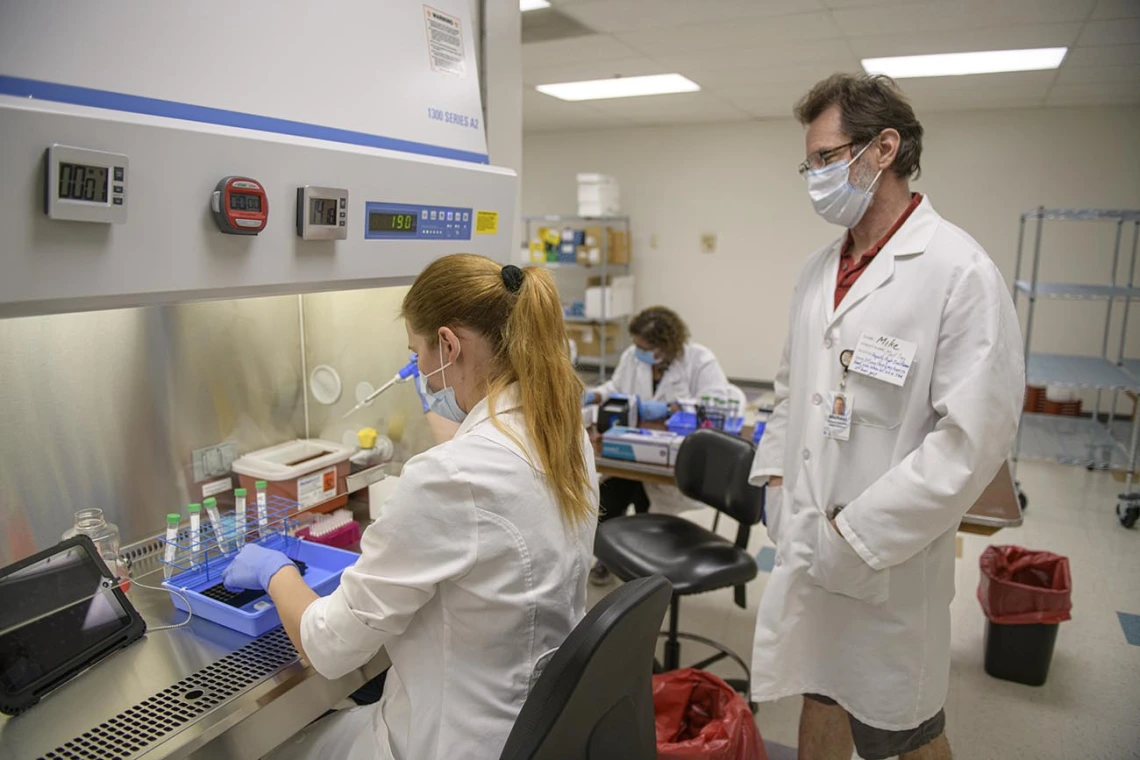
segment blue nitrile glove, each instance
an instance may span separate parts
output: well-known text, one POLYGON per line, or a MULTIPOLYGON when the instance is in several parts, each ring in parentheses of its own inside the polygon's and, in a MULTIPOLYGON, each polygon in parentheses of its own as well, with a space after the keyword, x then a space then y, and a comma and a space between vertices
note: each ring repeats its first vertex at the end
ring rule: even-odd
POLYGON ((582 406, 587 406, 593 404, 598 403, 598 393, 591 391, 584 391, 582 395, 581 402, 582 406))
POLYGON ((248 589, 268 590, 269 582, 276 572, 286 566, 293 565, 293 561, 280 551, 270 549, 251 543, 245 545, 224 572, 222 578, 225 588, 233 592, 248 589))
POLYGON ((665 419, 669 413, 669 408, 667 403, 662 401, 642 400, 639 403, 639 419, 648 420, 658 420, 665 419))

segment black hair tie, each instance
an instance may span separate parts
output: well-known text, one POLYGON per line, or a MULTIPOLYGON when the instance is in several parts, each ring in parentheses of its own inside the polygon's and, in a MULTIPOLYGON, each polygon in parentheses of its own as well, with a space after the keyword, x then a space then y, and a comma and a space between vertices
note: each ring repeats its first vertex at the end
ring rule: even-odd
POLYGON ((501 268, 501 277, 507 289, 512 293, 518 293, 521 288, 525 274, 523 270, 516 266, 509 264, 501 268))

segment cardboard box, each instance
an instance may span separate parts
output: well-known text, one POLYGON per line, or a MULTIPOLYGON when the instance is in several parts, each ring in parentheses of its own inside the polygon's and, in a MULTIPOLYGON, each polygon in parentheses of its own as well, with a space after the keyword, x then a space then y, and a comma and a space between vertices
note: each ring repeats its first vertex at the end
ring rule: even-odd
POLYGON ((588 226, 585 230, 585 237, 584 244, 591 248, 602 248, 603 236, 605 234, 605 249, 608 263, 619 264, 628 264, 631 259, 631 248, 629 235, 627 230, 610 227, 588 226))
POLYGON ((610 319, 633 314, 634 297, 632 288, 616 286, 607 287, 590 287, 586 289, 585 298, 585 313, 587 318, 594 319, 610 319))
POLYGON ((670 432, 622 427, 613 427, 602 435, 602 457, 666 466, 674 464, 676 460, 676 453, 684 437, 670 432))
POLYGON ((590 324, 568 323, 566 327, 568 337, 574 340, 580 357, 597 358, 601 357, 601 342, 604 327, 607 353, 612 353, 620 343, 620 325, 609 323, 604 325, 598 324, 590 324))

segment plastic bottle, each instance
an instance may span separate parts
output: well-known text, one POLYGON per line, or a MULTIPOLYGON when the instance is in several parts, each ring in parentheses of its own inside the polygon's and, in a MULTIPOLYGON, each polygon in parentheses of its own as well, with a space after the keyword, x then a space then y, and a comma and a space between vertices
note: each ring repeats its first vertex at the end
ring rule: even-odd
POLYGON ((92 508, 75 512, 75 525, 63 534, 62 538, 66 539, 81 534, 88 536, 95 546, 96 551, 113 574, 119 579, 125 591, 128 587, 129 574, 126 565, 120 556, 120 531, 116 525, 105 520, 102 509, 92 508))
POLYGON ((167 524, 165 538, 166 543, 164 551, 164 577, 168 579, 174 574, 174 569, 173 564, 176 560, 177 548, 177 537, 180 520, 180 515, 176 513, 169 513, 166 517, 167 524))
POLYGON ((235 536, 234 538, 235 548, 239 549, 246 542, 247 536, 247 522, 246 505, 247 489, 243 488, 238 488, 234 490, 235 498, 235 536))
POLYGON ((190 518, 190 565, 197 568, 202 562, 200 540, 201 522, 201 505, 197 503, 192 503, 187 507, 190 518))
POLYGON ((209 497, 203 500, 203 505, 208 515, 218 549, 224 552, 228 552, 228 542, 225 537, 221 518, 217 506, 217 500, 213 497, 209 497))
POLYGON ((268 485, 267 481, 260 480, 255 482, 257 505, 257 514, 259 534, 264 537, 267 532, 269 524, 267 502, 267 489, 268 485))

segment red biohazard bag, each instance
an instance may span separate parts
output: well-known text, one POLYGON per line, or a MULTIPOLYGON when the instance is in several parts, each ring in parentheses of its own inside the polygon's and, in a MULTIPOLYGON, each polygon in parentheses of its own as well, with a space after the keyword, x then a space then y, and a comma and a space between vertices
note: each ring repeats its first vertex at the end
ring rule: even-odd
POLYGON ((1048 552, 1031 550, 1011 545, 986 547, 980 558, 981 575, 976 595, 989 621, 1000 624, 1058 623, 1070 619, 1071 601, 1071 578, 1068 558, 1048 552))
POLYGON ((693 669, 683 669, 653 676, 653 688, 658 758, 670 760, 768 760, 761 737, 746 701, 721 679, 704 671, 693 669))

